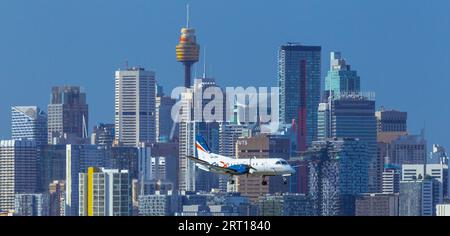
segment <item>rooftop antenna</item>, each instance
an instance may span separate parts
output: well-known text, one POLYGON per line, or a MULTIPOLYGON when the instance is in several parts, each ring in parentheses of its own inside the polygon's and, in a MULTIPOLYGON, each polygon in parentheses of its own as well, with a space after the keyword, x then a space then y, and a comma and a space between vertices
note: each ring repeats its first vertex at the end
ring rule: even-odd
POLYGON ((190 19, 189 12, 189 4, 186 5, 187 17, 186 28, 189 28, 189 23, 190 19))
POLYGON ((206 78, 206 58, 207 60, 206 55, 206 49, 207 49, 205 45, 204 54, 204 63, 203 68, 204 66, 203 71, 204 69, 203 74, 203 78, 206 78))
POLYGON ((125 69, 128 70, 129 68, 129 64, 127 58, 125 61, 125 69))

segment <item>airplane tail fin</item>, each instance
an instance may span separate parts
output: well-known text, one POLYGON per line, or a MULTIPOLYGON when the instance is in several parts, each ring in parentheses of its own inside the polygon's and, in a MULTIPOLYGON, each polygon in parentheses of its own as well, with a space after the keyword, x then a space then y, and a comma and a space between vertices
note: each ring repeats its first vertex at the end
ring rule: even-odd
POLYGON ((211 152, 211 151, 203 137, 200 135, 196 135, 196 146, 197 154, 199 159, 204 160, 208 158, 211 152))

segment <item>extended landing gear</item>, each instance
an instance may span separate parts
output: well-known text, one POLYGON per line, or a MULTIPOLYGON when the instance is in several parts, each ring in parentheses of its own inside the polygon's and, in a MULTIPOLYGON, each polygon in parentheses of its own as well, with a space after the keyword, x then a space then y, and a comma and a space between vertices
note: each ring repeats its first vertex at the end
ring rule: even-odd
POLYGON ((267 176, 262 176, 262 183, 260 183, 264 186, 267 185, 267 182, 265 178, 267 176))
POLYGON ((229 176, 228 183, 232 185, 235 184, 235 180, 234 180, 233 176, 229 176))
POLYGON ((283 180, 283 184, 287 185, 285 184, 289 183, 287 181, 287 179, 284 175, 282 178, 283 180))

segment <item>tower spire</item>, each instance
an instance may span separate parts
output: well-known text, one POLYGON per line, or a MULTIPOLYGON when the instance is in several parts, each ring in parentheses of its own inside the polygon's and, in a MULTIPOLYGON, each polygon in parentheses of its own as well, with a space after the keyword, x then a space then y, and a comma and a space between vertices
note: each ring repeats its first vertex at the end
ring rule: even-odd
POLYGON ((206 55, 206 49, 207 49, 205 45, 204 54, 204 60, 203 71, 204 69, 203 74, 203 78, 206 78, 206 64, 207 66, 206 62, 206 58, 207 60, 206 55))
POLYGON ((189 12, 191 10, 189 8, 189 4, 186 4, 187 17, 186 22, 186 28, 190 29, 189 28, 190 18, 189 12))

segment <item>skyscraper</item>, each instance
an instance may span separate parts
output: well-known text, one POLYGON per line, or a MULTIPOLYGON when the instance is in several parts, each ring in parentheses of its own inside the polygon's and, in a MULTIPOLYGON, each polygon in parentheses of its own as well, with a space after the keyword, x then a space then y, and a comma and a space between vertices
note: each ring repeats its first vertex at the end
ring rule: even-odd
POLYGON ((376 112, 375 114, 377 119, 377 132, 407 132, 407 112, 403 112, 395 110, 384 110, 384 108, 380 109, 382 110, 376 112))
POLYGON ((360 93, 360 78, 355 70, 351 70, 351 66, 347 64, 345 60, 341 56, 341 52, 330 52, 330 68, 325 79, 325 97, 327 98, 330 91, 334 94, 349 93, 360 93))
POLYGON ((342 94, 340 95, 335 95, 326 103, 320 103, 318 111, 318 117, 319 123, 318 128, 319 140, 323 140, 327 138, 358 138, 360 142, 366 143, 366 151, 369 155, 369 192, 380 192, 381 188, 381 179, 383 168, 383 162, 377 158, 377 139, 375 111, 375 102, 373 98, 364 96, 361 94, 342 94))
POLYGON ((186 27, 181 28, 181 34, 179 42, 176 48, 176 55, 177 61, 183 63, 185 71, 184 82, 184 87, 188 89, 191 85, 191 68, 194 63, 198 62, 199 56, 200 46, 196 43, 195 29, 189 27, 189 5, 187 5, 187 22, 186 27))
MULTIPOLYGON (((194 105, 203 107, 212 99, 202 99, 200 104, 195 104, 195 97, 203 94, 206 89, 210 87, 217 87, 214 78, 196 78, 192 87, 193 88, 186 89, 181 96, 182 112, 181 116, 182 118, 179 124, 179 172, 179 186, 180 190, 191 191, 204 190, 208 191, 212 187, 218 187, 218 176, 204 171, 197 171, 196 168, 195 163, 187 158, 187 156, 194 156, 196 152, 195 143, 195 136, 200 133, 205 139, 212 151, 216 153, 219 151, 219 124, 216 122, 203 121, 203 115, 201 120, 197 120, 193 109, 194 105)), ((202 114, 201 110, 199 114, 202 114)))
POLYGON ((292 43, 281 45, 279 52, 278 61, 278 75, 280 91, 280 119, 281 123, 291 124, 295 119, 297 139, 297 151, 305 151, 312 141, 316 140, 317 134, 317 111, 320 100, 321 76, 321 46, 304 46, 300 44, 292 43))
POLYGON ((115 141, 120 144, 126 146, 132 146, 137 147, 140 142, 149 143, 154 143, 156 134, 155 129, 155 102, 156 92, 155 73, 151 71, 146 71, 144 68, 136 67, 124 69, 115 72, 115 141))
POLYGON ((308 162, 308 169, 309 176, 308 191, 315 215, 331 216, 340 215, 355 215, 355 200, 357 195, 368 191, 368 168, 369 156, 366 148, 366 144, 354 138, 336 138, 323 141, 315 141, 305 154, 305 158, 308 162))
POLYGON ((25 139, 34 140, 37 146, 47 144, 47 117, 46 113, 36 106, 11 106, 11 131, 12 139, 25 139))
POLYGON ((4 212, 14 210, 15 198, 15 194, 20 193, 35 193, 37 188, 37 158, 38 160, 36 143, 34 141, 26 140, 0 140, 0 212, 4 212))
POLYGON ((79 216, 131 216, 132 210, 131 185, 131 180, 127 170, 123 170, 109 169, 89 167, 86 173, 79 173, 79 199, 80 203, 79 212, 79 216))
POLYGON ((86 102, 86 92, 85 94, 79 86, 62 86, 52 88, 51 100, 48 106, 48 144, 69 143, 84 143, 87 136, 88 118, 88 105, 86 102))
POLYGON ((99 149, 94 145, 75 145, 67 144, 66 147, 66 161, 65 198, 65 214, 68 216, 77 216, 79 213, 79 173, 87 172, 88 167, 95 166, 104 166, 104 157, 103 150, 99 149))

